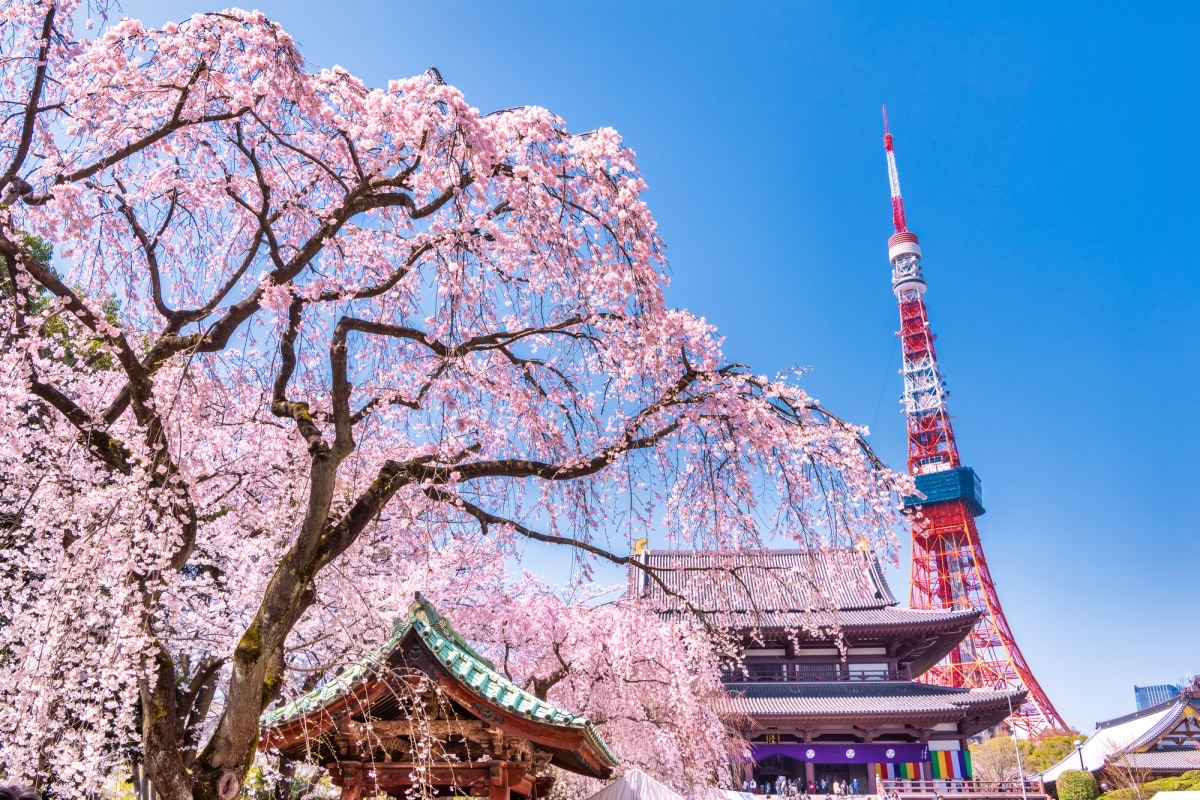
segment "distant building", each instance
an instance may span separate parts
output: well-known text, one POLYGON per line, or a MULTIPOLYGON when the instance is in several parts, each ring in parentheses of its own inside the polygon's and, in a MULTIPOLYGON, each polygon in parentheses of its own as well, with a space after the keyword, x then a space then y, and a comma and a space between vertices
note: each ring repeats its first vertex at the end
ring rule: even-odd
POLYGON ((1183 690, 1183 686, 1169 684, 1147 686, 1134 686, 1137 711, 1141 711, 1169 701, 1180 694, 1183 690))

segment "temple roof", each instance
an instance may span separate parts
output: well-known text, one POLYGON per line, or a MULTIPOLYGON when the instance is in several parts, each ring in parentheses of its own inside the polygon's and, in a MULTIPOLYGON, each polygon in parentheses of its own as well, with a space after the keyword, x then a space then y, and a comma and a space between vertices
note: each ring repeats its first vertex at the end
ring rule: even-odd
POLYGON ((1200 769, 1200 677, 1179 695, 1165 702, 1131 714, 1098 723, 1096 730, 1083 744, 1079 753, 1073 752, 1043 773, 1041 777, 1045 782, 1054 782, 1064 770, 1075 769, 1081 758, 1088 771, 1099 771, 1114 753, 1126 750, 1137 765, 1161 772, 1185 771, 1189 769, 1200 769))
POLYGON ((316 689, 274 710, 264 713, 260 719, 264 745, 284 749, 298 736, 308 741, 334 728, 336 715, 362 710, 373 701, 372 684, 383 683, 396 666, 404 662, 421 663, 421 652, 428 655, 443 674, 471 696, 473 713, 503 729, 509 717, 533 724, 520 726, 529 740, 539 742, 538 730, 575 733, 589 753, 592 769, 581 769, 578 760, 565 753, 556 753, 555 763, 604 778, 619 761, 587 718, 567 712, 529 693, 496 671, 493 665, 464 640, 419 593, 406 618, 397 620, 389 638, 365 658, 316 689))
POLYGON ((922 674, 962 641, 981 614, 975 610, 935 610, 900 608, 873 553, 855 548, 822 548, 810 550, 768 550, 721 553, 709 551, 647 551, 638 559, 654 576, 646 576, 638 567, 630 567, 631 583, 640 596, 655 605, 661 617, 683 619, 698 611, 715 627, 733 630, 764 629, 787 629, 798 631, 801 639, 824 639, 836 631, 852 641, 904 642, 905 661, 915 675, 922 674))
POLYGON ((768 550, 721 553, 710 551, 648 551, 639 559, 662 583, 651 578, 639 581, 641 596, 669 610, 684 610, 683 603, 671 593, 685 595, 696 609, 709 613, 747 612, 760 614, 766 612, 801 613, 824 609, 843 611, 886 608, 898 604, 885 581, 879 564, 873 554, 848 548, 821 548, 810 550, 768 550))
POLYGON ((737 688, 731 699, 734 710, 759 718, 766 717, 835 717, 841 719, 849 717, 900 715, 941 715, 958 719, 968 712, 983 711, 999 713, 997 721, 1007 715, 1009 699, 1017 707, 1024 699, 1025 691, 974 690, 935 686, 906 681, 866 681, 858 682, 831 681, 823 682, 751 684, 737 688))
MULTIPOLYGON (((875 609, 819 611, 735 611, 705 612, 705 618, 716 627, 735 629, 748 628, 795 628, 814 625, 829 627, 835 625, 844 629, 862 629, 891 628, 907 626, 922 627, 933 625, 965 626, 968 631, 980 613, 972 609, 949 611, 890 607, 875 609)), ((669 610, 659 614, 664 617, 685 619, 690 612, 683 610, 669 610)))
POLYGON ((1200 749, 1188 747, 1174 747, 1140 753, 1130 754, 1129 759, 1134 769, 1143 769, 1157 774, 1177 772, 1181 773, 1194 770, 1200 770, 1200 749))

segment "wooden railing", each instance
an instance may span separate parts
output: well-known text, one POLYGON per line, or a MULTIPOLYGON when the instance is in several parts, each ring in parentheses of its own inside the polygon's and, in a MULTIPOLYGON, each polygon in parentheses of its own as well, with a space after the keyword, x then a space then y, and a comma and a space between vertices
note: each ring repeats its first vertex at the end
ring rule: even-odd
POLYGON ((932 797, 936 795, 948 796, 968 796, 974 798, 1003 798, 1007 800, 1017 797, 1044 798, 1046 795, 1043 783, 1039 780, 986 781, 953 779, 939 780, 923 780, 885 779, 879 781, 879 792, 885 794, 896 791, 903 800, 911 798, 932 797))
POLYGON ((865 681, 895 681, 905 679, 898 672, 890 670, 877 670, 851 669, 845 675, 839 669, 827 670, 818 670, 796 666, 790 669, 785 669, 780 665, 761 666, 748 664, 746 671, 736 670, 725 671, 722 676, 724 683, 757 682, 865 681))

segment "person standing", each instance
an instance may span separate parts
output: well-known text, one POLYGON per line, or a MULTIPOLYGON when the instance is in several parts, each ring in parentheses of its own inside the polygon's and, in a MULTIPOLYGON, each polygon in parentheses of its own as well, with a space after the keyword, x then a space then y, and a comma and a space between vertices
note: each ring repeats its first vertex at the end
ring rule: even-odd
POLYGON ((851 794, 857 796, 859 793, 859 782, 857 777, 852 780, 851 794))

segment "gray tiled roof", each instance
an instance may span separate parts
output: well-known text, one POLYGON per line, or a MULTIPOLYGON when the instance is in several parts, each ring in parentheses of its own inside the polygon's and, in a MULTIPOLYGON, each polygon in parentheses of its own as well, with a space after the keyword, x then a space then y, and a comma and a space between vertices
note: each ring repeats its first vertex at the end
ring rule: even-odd
POLYGON ((1172 704, 1174 710, 1160 719, 1128 747, 1132 749, 1137 749, 1149 746, 1156 742, 1175 727, 1183 717, 1190 704, 1186 696, 1178 696, 1167 702, 1172 704))
MULTIPOLYGON (((834 608, 842 611, 884 609, 898 603, 884 579, 879 565, 873 554, 851 548, 824 548, 811 550, 765 550, 732 554, 707 551, 647 551, 642 562, 655 573, 670 590, 685 595, 696 609, 709 613, 741 613, 753 615, 780 613, 794 615, 816 609, 834 608)), ((641 595, 668 611, 684 611, 684 604, 653 580, 644 578, 636 568, 630 568, 641 595)))
MULTIPOLYGON (((853 628, 888 627, 917 624, 926 625, 933 623, 971 623, 979 614, 972 609, 948 611, 890 607, 886 608, 828 612, 788 612, 774 611, 759 613, 748 611, 708 612, 705 616, 711 624, 723 628, 801 628, 812 625, 827 626, 837 625, 842 628, 853 628)), ((690 613, 685 611, 670 611, 666 616, 685 618, 690 613)))
POLYGON ((811 716, 907 713, 960 713, 976 705, 1004 702, 1011 697, 1015 706, 1024 699, 1024 691, 973 690, 934 686, 912 682, 850 682, 833 681, 818 683, 728 684, 733 695, 731 702, 734 711, 756 716, 811 716))
POLYGON ((1135 768, 1152 770, 1162 772, 1200 770, 1200 749, 1187 747, 1179 747, 1131 754, 1127 756, 1135 768))
POLYGON ((1183 693, 1159 705, 1098 723, 1095 732, 1085 740, 1079 753, 1072 752, 1042 773, 1041 778, 1048 783, 1055 782, 1064 771, 1075 769, 1082 759, 1087 770, 1095 772, 1103 768, 1116 752, 1146 749, 1146 752, 1134 752, 1129 755, 1139 767, 1165 773, 1200 769, 1200 748, 1165 746, 1153 749, 1164 736, 1173 730, 1184 716, 1200 710, 1200 682, 1194 688, 1185 689, 1183 693))

